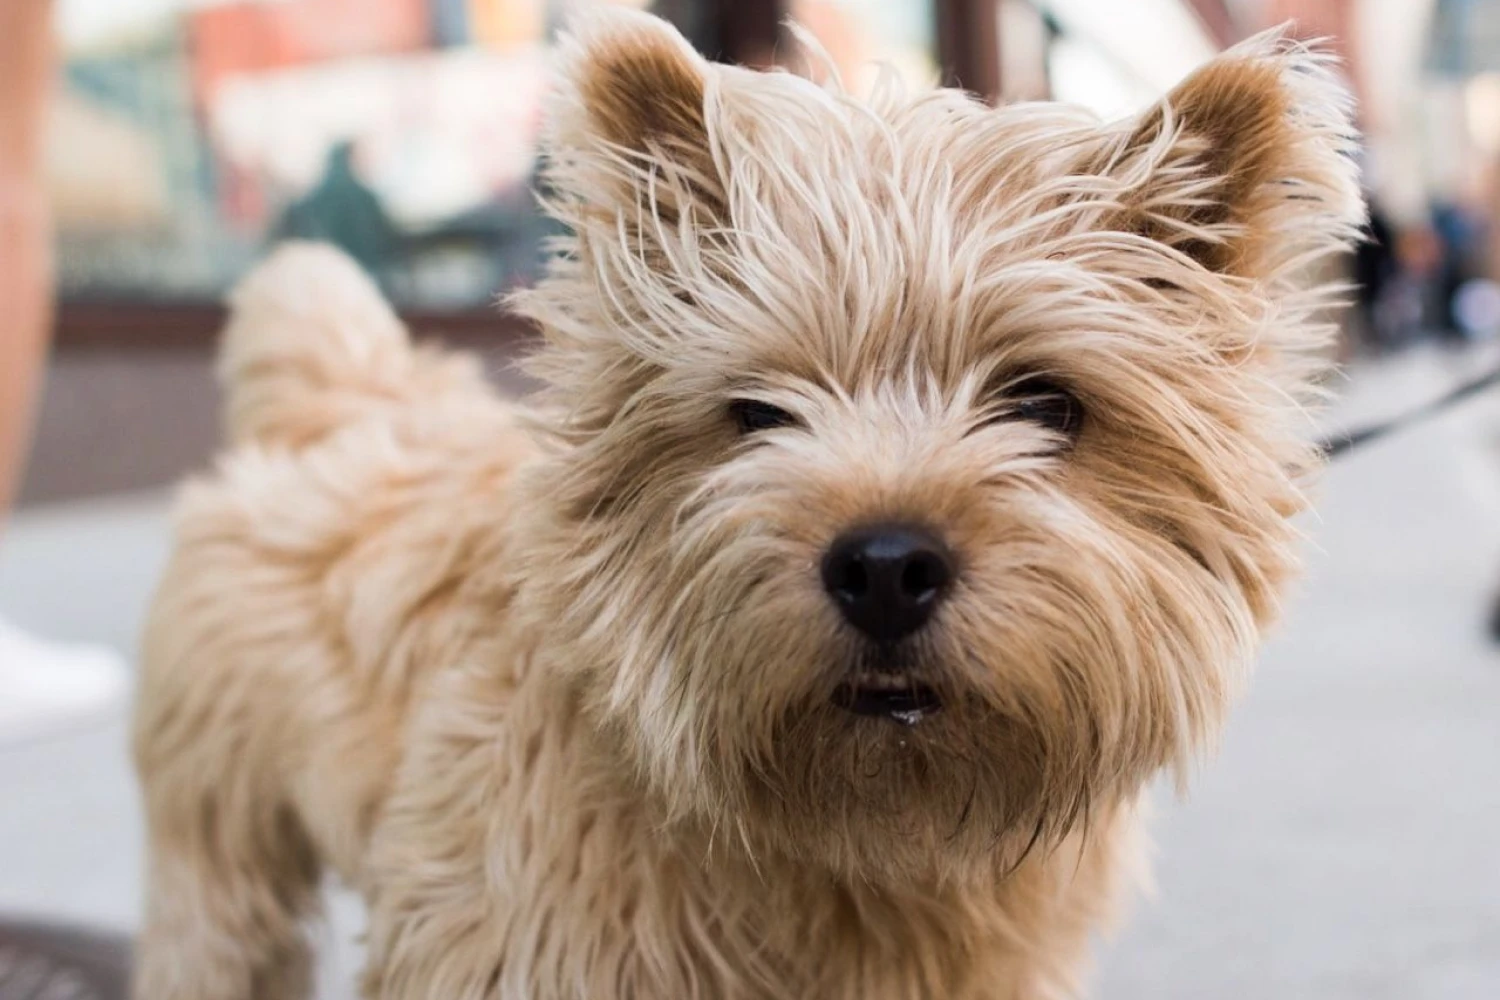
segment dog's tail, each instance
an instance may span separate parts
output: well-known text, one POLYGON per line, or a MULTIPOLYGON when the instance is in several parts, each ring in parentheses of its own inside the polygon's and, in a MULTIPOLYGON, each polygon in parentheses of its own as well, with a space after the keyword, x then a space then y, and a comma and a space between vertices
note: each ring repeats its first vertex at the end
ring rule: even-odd
POLYGON ((284 243, 240 283, 230 297, 231 316, 222 341, 218 373, 226 398, 226 426, 234 443, 257 442, 300 448, 353 421, 451 388, 455 382, 477 382, 475 368, 462 359, 414 350, 406 330, 373 283, 353 260, 331 246, 302 242, 284 243))

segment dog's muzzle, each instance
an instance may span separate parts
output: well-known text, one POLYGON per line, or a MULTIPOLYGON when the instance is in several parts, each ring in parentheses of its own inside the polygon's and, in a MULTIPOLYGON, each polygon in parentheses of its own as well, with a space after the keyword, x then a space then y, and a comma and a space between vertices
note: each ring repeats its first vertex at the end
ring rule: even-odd
POLYGON ((942 706, 936 690, 916 677, 901 654, 904 641, 924 629, 947 594, 954 576, 953 560, 946 546, 928 530, 911 524, 883 524, 854 529, 840 536, 829 547, 821 564, 823 587, 847 624, 873 645, 869 662, 836 688, 832 703, 858 716, 887 718, 911 726, 942 706))

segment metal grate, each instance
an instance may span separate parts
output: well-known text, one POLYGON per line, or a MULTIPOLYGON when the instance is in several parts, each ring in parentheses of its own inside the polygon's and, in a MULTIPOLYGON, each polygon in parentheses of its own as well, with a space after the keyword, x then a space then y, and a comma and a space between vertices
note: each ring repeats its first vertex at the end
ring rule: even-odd
POLYGON ((0 1000, 102 1000, 102 996, 79 971, 62 964, 49 956, 12 945, 0 945, 0 1000))
POLYGON ((124 937, 53 925, 0 922, 0 1000, 126 1000, 130 966, 130 944, 124 937))

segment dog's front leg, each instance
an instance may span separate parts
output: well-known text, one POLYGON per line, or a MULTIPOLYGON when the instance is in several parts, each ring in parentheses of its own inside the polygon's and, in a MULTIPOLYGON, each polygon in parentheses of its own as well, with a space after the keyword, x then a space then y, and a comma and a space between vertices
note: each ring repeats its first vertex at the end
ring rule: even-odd
POLYGON ((304 924, 318 909, 319 866, 310 846, 289 810, 272 809, 270 819, 236 810, 248 797, 156 785, 147 790, 151 825, 146 920, 138 943, 132 995, 138 1000, 301 1000, 312 995, 313 957, 304 924))
POLYGON ((491 1000, 504 995, 500 985, 511 945, 509 906, 514 901, 497 893, 497 867, 506 867, 506 859, 495 856, 497 833, 504 843, 506 825, 519 819, 503 810, 500 803, 521 762, 508 760, 512 686, 507 680, 476 671, 450 670, 438 675, 412 722, 406 755, 373 837, 366 877, 370 910, 369 948, 363 990, 368 1000, 491 1000))

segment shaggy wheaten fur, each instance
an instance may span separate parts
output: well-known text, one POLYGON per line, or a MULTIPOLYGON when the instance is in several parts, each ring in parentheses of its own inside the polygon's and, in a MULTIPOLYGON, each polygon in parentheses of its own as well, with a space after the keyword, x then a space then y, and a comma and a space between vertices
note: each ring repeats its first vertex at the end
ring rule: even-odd
POLYGON ((180 499, 176 551, 149 622, 136 743, 150 826, 149 905, 136 976, 138 1000, 260 1000, 306 996, 311 962, 303 931, 326 871, 359 888, 371 906, 366 996, 380 1000, 1044 998, 1078 992, 1088 939, 1141 871, 1137 801, 1144 784, 1211 745, 1294 565, 1299 482, 1317 463, 1302 413, 1326 338, 1312 264, 1350 239, 1359 218, 1344 99, 1322 57, 1272 34, 1224 54, 1138 120, 1110 125, 1053 104, 991 109, 951 91, 856 98, 796 76, 707 65, 661 21, 620 13, 584 22, 565 46, 547 142, 550 208, 569 228, 544 282, 514 302, 546 335, 532 368, 546 388, 526 412, 498 400, 466 360, 416 351, 371 284, 331 250, 283 248, 238 290, 222 356, 233 449, 180 499), (852 714, 833 697, 876 656, 825 595, 817 570, 830 541, 853 527, 914 523, 941 537, 958 569, 931 623, 903 644, 901 667, 941 696, 941 710, 885 718, 852 714), (1039 419, 1035 387, 1080 421, 1039 419), (745 399, 773 418, 745 425, 745 399))

